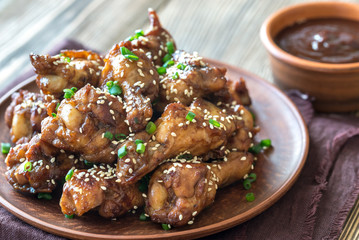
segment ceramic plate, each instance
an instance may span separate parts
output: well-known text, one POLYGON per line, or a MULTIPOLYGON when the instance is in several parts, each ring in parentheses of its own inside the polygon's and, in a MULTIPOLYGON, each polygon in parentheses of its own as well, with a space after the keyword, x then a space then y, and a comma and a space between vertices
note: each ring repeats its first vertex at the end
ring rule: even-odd
MULTIPOLYGON (((214 204, 203 211, 195 220, 194 224, 164 232, 160 224, 156 224, 149 221, 140 221, 139 216, 142 210, 135 214, 129 214, 116 221, 107 220, 94 213, 89 213, 82 217, 76 217, 70 220, 64 217, 58 204, 60 193, 50 201, 42 200, 15 192, 5 179, 4 174, 6 168, 1 155, 0 168, 0 204, 9 211, 29 224, 49 232, 66 237, 82 239, 118 239, 183 238, 187 239, 205 236, 225 230, 248 220, 264 211, 273 204, 288 191, 298 177, 307 156, 309 140, 306 127, 296 107, 283 93, 271 84, 244 70, 215 61, 209 60, 212 64, 228 68, 228 77, 232 79, 238 79, 242 77, 246 80, 252 101, 252 109, 256 116, 256 122, 261 128, 260 133, 256 136, 257 140, 270 138, 274 147, 263 159, 259 159, 254 170, 258 177, 250 192, 254 193, 256 201, 246 202, 245 195, 248 191, 244 190, 240 183, 234 184, 218 191, 214 204)), ((4 121, 4 113, 10 102, 10 94, 21 88, 35 91, 36 85, 33 78, 25 81, 0 99, 0 106, 1 142, 10 142, 9 132, 4 121)))

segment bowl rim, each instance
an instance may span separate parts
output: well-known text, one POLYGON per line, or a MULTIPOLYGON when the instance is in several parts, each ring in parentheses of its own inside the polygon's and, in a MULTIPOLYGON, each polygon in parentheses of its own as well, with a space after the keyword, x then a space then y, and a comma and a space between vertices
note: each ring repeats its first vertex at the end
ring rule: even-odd
POLYGON ((273 38, 270 33, 270 25, 275 19, 289 11, 293 11, 294 9, 299 8, 318 6, 329 6, 334 8, 341 7, 351 8, 357 10, 359 16, 359 4, 346 2, 326 1, 324 2, 313 2, 301 3, 288 6, 280 9, 269 16, 266 19, 263 23, 260 30, 260 37, 263 44, 269 53, 274 57, 292 65, 298 66, 306 69, 327 72, 338 72, 359 69, 359 62, 349 63, 323 63, 309 60, 298 57, 291 54, 287 52, 282 49, 274 42, 273 38))

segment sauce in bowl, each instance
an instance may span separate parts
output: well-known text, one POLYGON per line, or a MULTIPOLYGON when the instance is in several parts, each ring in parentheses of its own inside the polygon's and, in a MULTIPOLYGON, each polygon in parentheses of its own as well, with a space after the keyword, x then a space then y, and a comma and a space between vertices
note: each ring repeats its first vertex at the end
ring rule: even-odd
POLYGON ((359 22, 347 19, 331 18, 326 19, 310 19, 303 22, 297 23, 284 29, 276 36, 274 40, 279 47, 285 51, 291 54, 301 58, 318 62, 329 63, 348 63, 359 62, 359 22))

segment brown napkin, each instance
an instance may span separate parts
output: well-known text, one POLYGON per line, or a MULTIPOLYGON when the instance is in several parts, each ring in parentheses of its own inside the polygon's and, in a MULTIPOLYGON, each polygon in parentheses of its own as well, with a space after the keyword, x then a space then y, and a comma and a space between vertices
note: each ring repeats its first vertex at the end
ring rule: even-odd
MULTIPOLYGON (((270 208, 255 218, 229 230, 204 238, 206 239, 280 239, 337 239, 343 227, 344 222, 358 195, 359 191, 359 119, 348 115, 327 115, 314 113, 312 106, 307 96, 297 91, 288 91, 288 95, 299 108, 308 126, 310 137, 310 148, 308 158, 301 174, 291 190, 270 208)), ((45 232, 27 224, 0 207, 0 239, 65 239, 45 232)), ((67 40, 58 44, 50 53, 55 54, 62 49, 80 49, 85 47, 75 41, 67 40)), ((14 86, 33 74, 33 71, 26 73, 11 85, 14 86)), ((10 89, 1 89, 0 96, 1 96, 10 89)))

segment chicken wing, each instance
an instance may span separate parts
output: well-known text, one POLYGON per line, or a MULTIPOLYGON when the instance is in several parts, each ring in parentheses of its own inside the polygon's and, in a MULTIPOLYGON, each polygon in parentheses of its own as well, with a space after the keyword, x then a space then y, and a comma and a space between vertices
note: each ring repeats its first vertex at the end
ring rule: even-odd
POLYGON ((58 98, 60 98, 63 94, 63 89, 69 89, 73 87, 80 88, 84 86, 88 83, 94 86, 97 86, 104 63, 101 57, 97 54, 90 51, 78 50, 80 51, 70 50, 61 51, 61 54, 55 56, 31 54, 30 59, 35 71, 38 75, 36 81, 38 86, 44 94, 51 94, 58 98))
POLYGON ((8 182, 16 189, 25 192, 33 193, 50 192, 56 188, 58 181, 63 179, 67 172, 73 167, 82 167, 84 166, 83 162, 71 154, 66 154, 64 150, 57 149, 41 140, 39 133, 31 139, 29 143, 19 144, 12 148, 11 149, 5 160, 7 166, 7 170, 5 174, 8 182))
POLYGON ((22 142, 28 142, 34 134, 41 132, 41 121, 48 116, 47 111, 55 111, 57 100, 54 100, 52 96, 48 95, 44 95, 37 93, 30 92, 25 90, 21 90, 12 95, 12 100, 11 104, 7 108, 5 114, 5 120, 7 124, 10 129, 11 139, 14 143, 21 139, 22 142))
POLYGON ((192 224, 196 216, 206 207, 213 203, 218 188, 221 188, 241 179, 250 171, 253 161, 253 157, 250 153, 236 152, 232 152, 228 154, 228 161, 224 161, 213 163, 181 163, 177 162, 173 163, 166 163, 160 166, 152 175, 149 186, 148 197, 146 200, 146 213, 150 216, 152 221, 160 223, 165 223, 174 226, 182 226, 186 224, 192 224))
POLYGON ((198 98, 190 107, 186 107, 182 104, 176 103, 169 104, 160 118, 156 122, 157 129, 152 137, 148 134, 144 132, 138 134, 124 142, 120 147, 126 150, 127 154, 123 158, 119 158, 117 168, 118 176, 122 184, 130 184, 137 181, 142 177, 156 168, 159 164, 167 159, 172 158, 184 152, 191 154, 193 156, 200 156, 216 149, 220 153, 224 154, 226 149, 223 147, 237 130, 245 127, 247 132, 246 138, 250 138, 249 132, 253 128, 245 126, 246 123, 240 115, 234 114, 229 110, 222 110, 209 102, 198 98), (146 149, 143 154, 136 152, 136 139, 140 139, 146 143, 146 149), (189 121, 187 115, 190 112, 195 113, 193 121, 189 121))
POLYGON ((108 218, 118 217, 126 213, 131 209, 143 206, 144 204, 144 200, 141 193, 138 189, 137 185, 122 186, 116 182, 117 178, 115 173, 116 169, 108 165, 106 166, 93 166, 95 167, 87 170, 75 170, 71 179, 64 184, 63 193, 60 202, 61 209, 64 214, 69 215, 75 214, 79 216, 93 209, 97 208, 101 216, 108 218))
POLYGON ((84 159, 91 162, 113 163, 116 159, 116 155, 113 151, 118 143, 117 141, 112 141, 117 134, 122 134, 129 135, 128 125, 124 121, 126 117, 122 100, 119 96, 114 96, 93 87, 89 85, 87 85, 76 92, 72 98, 63 100, 58 108, 57 116, 45 118, 42 124, 42 132, 41 139, 46 142, 56 147, 64 150, 81 154, 84 159), (104 137, 107 131, 110 137, 104 137))

